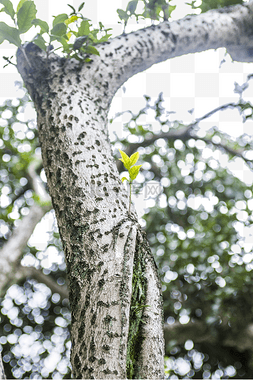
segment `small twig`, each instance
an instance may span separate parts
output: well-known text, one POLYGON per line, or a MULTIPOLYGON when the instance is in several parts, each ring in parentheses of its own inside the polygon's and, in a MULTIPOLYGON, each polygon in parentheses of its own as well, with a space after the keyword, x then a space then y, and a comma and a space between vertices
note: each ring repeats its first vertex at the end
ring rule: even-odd
MULTIPOLYGON (((6 67, 8 64, 15 65, 13 66, 17 67, 17 64, 15 64, 12 62, 11 61, 8 57, 3 56, 3 59, 7 61, 8 63, 2 67, 6 67)), ((13 58, 13 57, 14 56, 10 57, 13 58)))
POLYGON ((129 182, 129 212, 130 214, 131 202, 132 188, 132 182, 129 182))

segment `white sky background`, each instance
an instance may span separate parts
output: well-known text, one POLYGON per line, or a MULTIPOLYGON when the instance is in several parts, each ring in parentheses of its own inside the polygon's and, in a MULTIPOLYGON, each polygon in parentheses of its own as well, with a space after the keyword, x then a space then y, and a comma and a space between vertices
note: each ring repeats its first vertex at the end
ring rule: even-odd
MULTIPOLYGON (((159 93, 163 91, 166 111, 176 111, 176 115, 171 115, 171 120, 176 119, 188 123, 221 105, 229 102, 238 101, 238 94, 233 93, 235 81, 240 85, 245 82, 248 74, 253 73, 253 64, 232 62, 230 56, 225 54, 225 49, 220 49, 216 51, 210 50, 206 52, 198 53, 175 58, 153 66, 148 70, 133 77, 124 84, 125 90, 120 89, 112 102, 110 116, 116 115, 115 113, 130 109, 134 112, 138 112, 145 104, 144 94, 151 96, 153 100, 157 99, 159 93), (192 115, 187 111, 195 109, 192 115), (221 65, 220 64, 222 60, 226 61, 221 65)), ((114 36, 122 33, 123 27, 118 21, 117 8, 125 9, 129 0, 86 0, 82 13, 95 24, 101 21, 107 28, 111 28, 114 36)), ((235 137, 244 133, 252 133, 253 121, 248 121, 243 124, 237 110, 228 110, 217 113, 200 124, 202 131, 217 125, 223 131, 229 133, 235 137)), ((5 62, 2 57, 15 55, 15 47, 5 41, 0 47, 0 101, 10 98, 16 98, 18 94, 13 82, 21 79, 14 66, 9 65, 3 69, 5 62)), ((37 17, 52 24, 52 16, 61 13, 70 13, 70 9, 66 4, 71 4, 77 9, 82 0, 35 0, 37 11, 37 17)), ((253 184, 253 175, 240 158, 233 165, 233 172, 248 184, 253 184)), ((173 13, 173 19, 183 18, 187 13, 193 13, 190 7, 184 4, 184 0, 174 0, 172 4, 177 4, 177 8, 173 13)), ((117 119, 113 125, 119 137, 123 135, 123 122, 127 120, 127 115, 117 119)), ((126 32, 150 25, 150 20, 145 20, 136 25, 135 19, 129 22, 126 32)), ((249 87, 244 93, 244 99, 249 100, 253 103, 253 79, 249 87)), ((0 13, 0 20, 8 23, 12 20, 4 13, 0 13)), ((28 106, 24 119, 35 117, 28 106)), ((26 38, 33 38, 38 29, 32 28, 26 38)), ((225 155, 219 152, 217 158, 222 165, 225 155)), ((14 9, 20 0, 13 0, 14 9)), ((147 206, 146 202, 137 212, 142 215, 141 208, 147 206)), ((147 117, 146 122, 153 121, 152 118, 147 117)), ((111 125, 109 132, 113 132, 111 125)), ((139 198, 137 204, 141 205, 139 198)))

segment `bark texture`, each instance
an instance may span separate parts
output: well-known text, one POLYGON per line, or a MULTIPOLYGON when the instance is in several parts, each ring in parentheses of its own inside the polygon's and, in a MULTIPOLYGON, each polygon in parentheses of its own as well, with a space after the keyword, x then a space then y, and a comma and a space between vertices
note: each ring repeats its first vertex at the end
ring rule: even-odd
POLYGON ((212 10, 199 15, 191 15, 179 20, 171 22, 167 21, 130 33, 126 35, 122 35, 108 41, 100 46, 100 57, 94 57, 94 63, 100 63, 111 67, 111 78, 108 89, 107 96, 108 100, 124 82, 135 74, 145 70, 155 64, 177 56, 225 47, 232 58, 237 61, 253 62, 253 1, 251 0, 249 3, 212 10))
POLYGON ((164 350, 162 303, 160 285, 155 265, 146 238, 139 225, 134 210, 128 213, 128 196, 121 182, 112 153, 107 130, 107 113, 113 93, 109 89, 109 81, 112 76, 111 67, 102 58, 99 65, 93 63, 85 64, 74 61, 67 62, 53 54, 48 61, 43 52, 34 44, 28 44, 24 47, 26 55, 21 48, 18 52, 18 68, 34 101, 37 113, 37 121, 44 165, 53 206, 55 210, 66 259, 69 282, 69 293, 72 315, 72 325, 71 329, 72 345, 71 360, 74 378, 124 378, 129 377, 164 378, 163 362, 164 350))

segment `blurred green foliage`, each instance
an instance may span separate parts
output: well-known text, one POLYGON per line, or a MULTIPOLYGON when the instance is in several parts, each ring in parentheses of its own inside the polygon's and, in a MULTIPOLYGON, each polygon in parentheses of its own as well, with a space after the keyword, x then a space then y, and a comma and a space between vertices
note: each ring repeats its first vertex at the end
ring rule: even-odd
MULTIPOLYGON (((130 18, 134 16, 138 22, 139 19, 150 19, 154 22, 155 21, 168 21, 170 18, 172 13, 178 5, 175 1, 167 0, 130 0, 125 10, 121 9, 117 9, 118 16, 124 25, 124 30, 130 18), (141 7, 139 8, 139 4, 141 7)), ((227 6, 239 4, 243 4, 244 0, 202 0, 200 4, 198 0, 194 0, 190 2, 185 1, 186 4, 190 6, 193 10, 200 9, 202 13, 207 11, 211 9, 215 9, 222 8, 227 6)))
POLYGON ((0 157, 1 161, 0 174, 0 190, 2 195, 0 209, 1 221, 1 225, 7 231, 0 238, 0 247, 12 231, 15 219, 21 215, 25 215, 27 209, 31 204, 31 186, 30 177, 28 173, 28 166, 34 158, 35 151, 38 144, 38 134, 34 120, 27 120, 23 121, 25 109, 33 104, 29 101, 29 97, 25 94, 22 98, 13 100, 7 100, 0 108, 1 121, 0 126, 0 157))
MULTIPOLYGON (((243 4, 243 0, 202 0, 202 4, 199 7, 203 13, 211 9, 215 9, 222 8, 227 6, 239 4, 243 4)), ((193 1, 193 6, 195 2, 196 4, 196 1, 193 1)))

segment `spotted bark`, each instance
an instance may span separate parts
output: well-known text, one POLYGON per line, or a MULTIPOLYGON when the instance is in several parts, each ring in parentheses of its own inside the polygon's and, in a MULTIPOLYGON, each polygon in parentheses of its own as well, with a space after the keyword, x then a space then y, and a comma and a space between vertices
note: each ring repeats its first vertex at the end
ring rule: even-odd
POLYGON ((18 52, 19 70, 32 97, 37 111, 37 121, 43 161, 53 206, 55 210, 65 254, 69 284, 69 295, 72 315, 71 330, 72 349, 71 360, 74 378, 127 378, 127 367, 132 377, 162 378, 164 349, 162 305, 160 285, 156 267, 145 237, 141 230, 134 210, 128 211, 129 199, 118 173, 108 137, 107 122, 108 100, 105 96, 108 87, 106 79, 108 73, 101 67, 100 73, 89 65, 73 61, 67 62, 54 55, 48 60, 39 48, 32 44, 28 44, 18 52), (133 300, 133 280, 135 263, 141 257, 142 267, 140 276, 144 276, 147 286, 143 286, 144 300, 133 300), (139 320, 135 334, 139 338, 129 341, 132 319, 137 320, 131 311, 132 302, 138 311, 139 320), (97 85, 97 78, 103 72, 103 84, 97 85))

